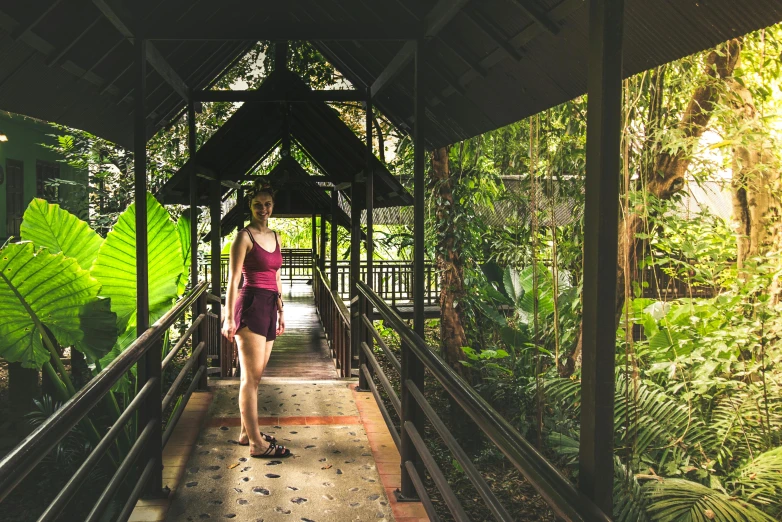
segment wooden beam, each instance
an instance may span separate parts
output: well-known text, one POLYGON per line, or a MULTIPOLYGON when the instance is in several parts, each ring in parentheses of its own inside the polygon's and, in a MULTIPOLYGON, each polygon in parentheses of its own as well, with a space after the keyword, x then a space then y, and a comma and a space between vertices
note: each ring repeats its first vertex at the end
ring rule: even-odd
POLYGON ((61 0, 54 0, 44 9, 38 12, 35 17, 25 23, 20 22, 18 27, 11 33, 11 38, 15 41, 19 39, 34 27, 63 1, 61 0))
MULTIPOLYGON (((181 78, 166 60, 162 54, 151 42, 147 42, 146 47, 146 57, 150 64, 173 89, 181 97, 185 100, 189 100, 189 88, 181 78)), ((133 33, 124 21, 130 19, 129 15, 123 12, 122 7, 114 0, 93 0, 93 3, 122 35, 132 41, 134 37, 133 33)))
POLYGON ((499 47, 503 51, 511 58, 519 62, 523 57, 522 53, 515 48, 510 44, 505 36, 501 34, 500 30, 479 11, 464 12, 468 19, 477 27, 493 40, 499 47))
POLYGON ((212 181, 219 181, 222 186, 228 187, 234 189, 238 189, 242 187, 239 183, 229 180, 224 180, 217 177, 215 173, 210 169, 206 169, 199 165, 197 168, 197 175, 198 177, 212 181))
POLYGON ((579 489, 610 517, 612 511, 614 456, 614 413, 616 322, 616 302, 620 168, 620 146, 622 126, 622 45, 624 0, 591 0, 589 5, 588 88, 584 229, 584 245, 582 309, 582 360, 581 419, 579 453, 579 489))
POLYGON ((196 90, 191 94, 194 100, 205 102, 322 102, 361 101, 365 100, 365 95, 357 90, 336 90, 314 90, 307 92, 275 92, 255 90, 196 90))
POLYGON ((78 35, 72 39, 71 39, 69 43, 61 48, 53 52, 46 61, 46 65, 50 67, 58 65, 62 62, 69 51, 103 18, 99 15, 78 35))
POLYGON ((256 41, 261 40, 274 41, 295 40, 318 41, 351 41, 355 40, 378 41, 401 41, 413 39, 417 33, 417 29, 406 24, 370 23, 324 23, 320 21, 307 22, 284 20, 266 20, 266 21, 238 26, 219 24, 167 27, 150 34, 150 40, 245 40, 256 41))
MULTIPOLYGON (((424 18, 422 32, 424 38, 430 39, 436 36, 443 27, 448 24, 470 0, 440 0, 424 18)), ((415 40, 406 42, 400 50, 372 84, 370 93, 373 98, 393 81, 413 59, 416 45, 415 40)))
POLYGON ((554 36, 559 33, 559 26, 541 9, 535 4, 534 0, 512 0, 512 3, 525 13, 529 17, 533 19, 539 26, 554 36))

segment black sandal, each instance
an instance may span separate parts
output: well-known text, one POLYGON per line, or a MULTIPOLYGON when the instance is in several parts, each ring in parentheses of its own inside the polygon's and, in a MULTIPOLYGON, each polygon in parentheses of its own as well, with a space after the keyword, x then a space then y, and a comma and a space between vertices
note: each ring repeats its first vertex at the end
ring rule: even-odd
MULTIPOLYGON (((260 432, 261 437, 267 442, 271 444, 276 444, 277 440, 274 436, 260 432)), ((237 441, 237 444, 243 446, 249 446, 249 437, 247 443, 242 443, 237 441)))
POLYGON ((279 445, 275 444, 270 444, 268 448, 264 452, 260 454, 254 454, 250 453, 250 458, 284 458, 289 457, 293 454, 284 446, 279 445))

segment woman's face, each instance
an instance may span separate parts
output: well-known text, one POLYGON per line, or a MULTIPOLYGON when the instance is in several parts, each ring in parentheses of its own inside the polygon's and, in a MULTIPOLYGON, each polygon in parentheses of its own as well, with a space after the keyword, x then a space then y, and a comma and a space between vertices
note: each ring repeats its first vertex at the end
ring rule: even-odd
POLYGON ((274 204, 272 197, 267 192, 261 192, 252 199, 250 204, 253 217, 258 220, 262 221, 266 221, 271 217, 274 204))

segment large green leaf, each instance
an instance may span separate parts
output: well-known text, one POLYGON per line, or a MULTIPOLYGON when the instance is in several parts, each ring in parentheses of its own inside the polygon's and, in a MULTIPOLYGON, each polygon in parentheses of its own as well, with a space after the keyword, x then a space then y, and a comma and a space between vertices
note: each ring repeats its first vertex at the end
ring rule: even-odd
POLYGON ((76 260, 60 254, 53 254, 45 249, 36 252, 31 242, 7 245, 0 253, 0 308, 2 315, 0 322, 0 356, 11 362, 21 362, 24 367, 39 368, 51 358, 41 339, 42 325, 46 326, 62 346, 82 342, 84 335, 80 327, 80 314, 85 306, 96 299, 100 285, 87 271, 80 268, 76 260))
POLYGON ((88 224, 65 210, 61 209, 59 205, 49 203, 43 199, 35 198, 30 203, 24 214, 22 223, 20 227, 20 235, 23 240, 32 241, 35 246, 47 248, 53 254, 61 252, 66 256, 75 258, 82 269, 89 270, 93 264, 103 240, 88 224))
MULTIPOLYGON (((117 321, 120 332, 124 332, 131 326, 136 324, 137 296, 136 273, 136 233, 135 224, 136 208, 134 203, 121 215, 113 230, 109 233, 100 249, 96 260, 92 268, 92 275, 102 284, 101 295, 112 298, 112 311, 117 312, 117 321)), ((168 213, 151 194, 147 194, 148 276, 150 322, 154 322, 168 310, 177 294, 178 279, 183 270, 183 257, 178 232, 168 213)))
POLYGON ((82 340, 76 342, 74 347, 94 361, 106 355, 116 343, 118 335, 117 326, 117 314, 111 310, 111 300, 107 298, 98 298, 86 304, 82 309, 79 316, 81 329, 84 335, 82 340))
POLYGON ((190 227, 191 221, 188 213, 183 213, 177 222, 177 231, 179 238, 184 263, 182 272, 178 280, 177 291, 178 295, 182 295, 186 288, 189 276, 189 270, 191 263, 191 234, 190 227))

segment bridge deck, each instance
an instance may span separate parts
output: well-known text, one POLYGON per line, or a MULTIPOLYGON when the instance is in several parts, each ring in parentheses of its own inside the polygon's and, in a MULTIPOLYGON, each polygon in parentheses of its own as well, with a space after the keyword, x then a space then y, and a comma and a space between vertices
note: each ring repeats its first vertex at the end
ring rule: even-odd
POLYGON ((354 392, 355 380, 338 380, 315 309, 310 287, 294 285, 286 299, 287 333, 277 341, 259 391, 259 421, 262 431, 272 434, 293 451, 294 456, 286 459, 251 459, 248 448, 236 444, 240 428, 237 379, 213 379, 208 393, 195 394, 164 453, 164 483, 172 490, 167 499, 139 501, 130 521, 192 521, 214 519, 233 519, 245 521, 390 521, 407 522, 428 520, 420 503, 397 503, 393 492, 400 484, 400 457, 371 394, 354 392))

